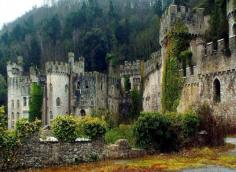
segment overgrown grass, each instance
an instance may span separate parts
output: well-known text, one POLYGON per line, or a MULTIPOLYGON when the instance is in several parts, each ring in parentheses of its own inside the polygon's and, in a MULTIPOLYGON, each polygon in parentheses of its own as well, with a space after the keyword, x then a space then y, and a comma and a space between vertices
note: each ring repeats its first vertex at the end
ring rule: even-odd
POLYGON ((107 132, 105 135, 105 140, 107 144, 111 144, 115 143, 118 139, 127 139, 130 145, 133 147, 135 146, 135 142, 133 134, 132 126, 130 125, 119 125, 121 126, 112 129, 108 131, 107 132))

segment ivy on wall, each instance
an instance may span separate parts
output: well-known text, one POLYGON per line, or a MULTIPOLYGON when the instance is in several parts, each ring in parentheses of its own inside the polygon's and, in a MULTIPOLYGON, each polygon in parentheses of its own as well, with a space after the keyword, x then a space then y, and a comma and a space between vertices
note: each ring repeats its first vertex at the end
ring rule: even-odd
POLYGON ((189 57, 189 53, 180 53, 187 50, 189 46, 189 42, 190 38, 188 34, 185 34, 189 31, 182 21, 176 21, 176 22, 172 27, 171 31, 169 32, 167 36, 166 53, 164 57, 163 71, 162 84, 162 99, 161 97, 162 111, 165 112, 169 111, 171 112, 175 112, 179 103, 179 99, 180 97, 183 84, 183 80, 180 73, 181 65, 183 66, 183 63, 186 62, 185 55, 189 57), (183 54, 185 54, 184 56, 183 58, 183 54))
POLYGON ((35 83, 34 82, 31 86, 30 97, 31 97, 29 107, 29 121, 31 122, 36 120, 37 119, 41 119, 42 110, 43 96, 43 91, 41 86, 35 83))

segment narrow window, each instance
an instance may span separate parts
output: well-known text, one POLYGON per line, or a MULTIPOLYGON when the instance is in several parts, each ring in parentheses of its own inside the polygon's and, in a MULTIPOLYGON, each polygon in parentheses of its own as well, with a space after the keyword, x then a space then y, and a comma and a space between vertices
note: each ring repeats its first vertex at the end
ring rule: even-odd
POLYGON ((66 83, 65 87, 65 91, 67 94, 68 90, 68 85, 66 83))
POLYGON ((61 101, 59 97, 56 99, 56 106, 61 106, 61 101))
POLYGON ((25 97, 23 97, 23 105, 26 106, 27 106, 27 98, 25 97))
POLYGON ((54 119, 53 118, 53 115, 51 110, 50 112, 50 120, 54 119))
POLYGON ((17 100, 17 108, 20 108, 20 102, 21 101, 17 100))
POLYGON ((11 103, 12 108, 14 108, 14 100, 12 100, 11 103))
POLYGON ((14 112, 12 112, 11 117, 12 120, 14 120, 14 112))
POLYGON ((213 90, 214 92, 214 102, 217 103, 221 102, 221 85, 219 80, 217 79, 216 78, 213 84, 214 86, 213 90))
POLYGON ((21 113, 17 112, 17 121, 20 117, 20 114, 21 113))
POLYGON ((53 87, 51 83, 49 86, 50 92, 54 91, 53 90, 53 87))
POLYGON ((80 89, 80 82, 78 80, 77 85, 77 89, 80 89))
POLYGON ((85 85, 88 90, 89 86, 88 85, 88 81, 86 79, 85 84, 85 85))

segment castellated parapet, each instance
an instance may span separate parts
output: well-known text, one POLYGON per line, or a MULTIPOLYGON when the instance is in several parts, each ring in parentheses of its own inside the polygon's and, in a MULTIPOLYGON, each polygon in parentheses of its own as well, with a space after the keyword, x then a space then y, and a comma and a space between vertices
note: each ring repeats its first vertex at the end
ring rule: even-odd
POLYGON ((125 60, 124 65, 120 65, 120 76, 122 77, 132 75, 141 75, 141 63, 143 63, 139 60, 137 60, 133 62, 126 61, 125 60))
POLYGON ((145 62, 144 63, 144 77, 146 77, 151 73, 157 69, 160 69, 162 65, 161 56, 161 52, 159 51, 152 53, 150 57, 150 59, 145 62))
POLYGON ((208 22, 208 17, 205 17, 203 11, 205 10, 201 8, 199 8, 194 11, 188 7, 175 5, 170 5, 170 6, 161 17, 160 37, 160 42, 162 42, 170 30, 172 25, 178 20, 183 21, 187 27, 188 29, 188 33, 198 35, 203 35, 208 27, 207 20, 208 22))
POLYGON ((70 71, 70 68, 68 63, 61 62, 55 61, 57 62, 46 62, 45 69, 46 69, 46 73, 48 74, 52 73, 56 74, 60 74, 69 75, 70 71))

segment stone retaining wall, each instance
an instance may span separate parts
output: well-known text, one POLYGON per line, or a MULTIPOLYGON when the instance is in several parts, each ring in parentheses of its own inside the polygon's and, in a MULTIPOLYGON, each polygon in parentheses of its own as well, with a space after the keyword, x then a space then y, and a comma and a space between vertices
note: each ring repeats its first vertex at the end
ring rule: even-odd
MULTIPOLYGON (((17 153, 14 161, 10 167, 14 169, 19 168, 31 168, 31 167, 35 168, 53 166, 66 165, 77 164, 83 162, 91 162, 101 160, 110 159, 114 159, 125 158, 123 159, 140 157, 146 155, 146 151, 137 149, 132 149, 128 144, 128 140, 120 140, 115 143, 117 144, 109 145, 105 145, 103 139, 96 140, 92 141, 82 142, 69 143, 49 142, 41 142, 32 138, 31 140, 22 145, 17 149, 17 153)), ((1 153, 0 154, 0 172, 2 168, 3 170, 3 165, 1 153)))

